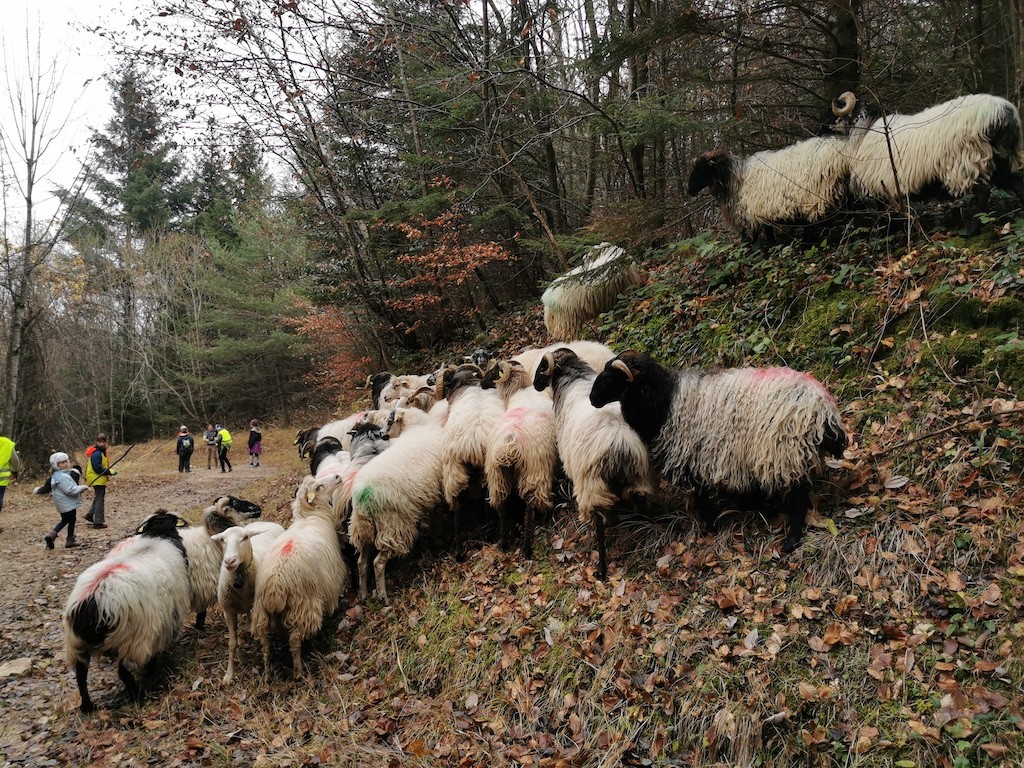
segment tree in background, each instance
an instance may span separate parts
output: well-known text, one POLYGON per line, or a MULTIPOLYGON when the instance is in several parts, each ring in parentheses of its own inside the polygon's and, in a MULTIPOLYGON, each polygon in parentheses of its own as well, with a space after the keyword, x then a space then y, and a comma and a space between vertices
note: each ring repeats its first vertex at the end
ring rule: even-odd
MULTIPOLYGON (((42 61, 39 41, 26 36, 25 61, 19 62, 9 59, 10 51, 4 47, 6 105, 11 118, 0 124, 0 180, 2 184, 3 235, 0 242, 0 327, 5 331, 0 356, 3 374, 0 396, 0 432, 28 441, 39 437, 42 427, 38 415, 40 405, 54 394, 46 365, 44 328, 56 302, 60 299, 60 286, 54 282, 54 267, 65 257, 58 249, 67 223, 67 208, 39 212, 41 186, 61 153, 59 142, 75 105, 73 101, 64 111, 56 106, 64 72, 59 60, 42 61)), ((65 194, 72 201, 80 196, 83 186, 79 178, 65 194)), ((67 422, 54 418, 53 432, 67 435, 67 422)))

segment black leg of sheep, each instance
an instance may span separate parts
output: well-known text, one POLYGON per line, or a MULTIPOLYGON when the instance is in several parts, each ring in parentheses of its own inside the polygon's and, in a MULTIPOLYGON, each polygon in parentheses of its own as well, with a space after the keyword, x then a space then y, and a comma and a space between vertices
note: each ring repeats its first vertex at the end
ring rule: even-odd
POLYGON ((788 534, 783 546, 782 551, 787 554, 791 553, 798 547, 803 535, 807 512, 810 506, 810 484, 801 484, 787 491, 783 498, 783 507, 789 510, 789 525, 788 534))
POLYGON ((85 714, 91 713, 95 711, 95 706, 89 694, 87 681, 89 661, 88 660, 82 661, 76 661, 74 667, 77 685, 81 699, 80 711, 85 714))
POLYGON ((594 519, 598 559, 597 578, 602 581, 607 581, 607 551, 605 534, 606 522, 605 510, 594 510, 594 519))
POLYGON ((118 675, 125 687, 130 698, 137 702, 142 700, 142 688, 136 680, 134 676, 122 660, 118 665, 118 675))

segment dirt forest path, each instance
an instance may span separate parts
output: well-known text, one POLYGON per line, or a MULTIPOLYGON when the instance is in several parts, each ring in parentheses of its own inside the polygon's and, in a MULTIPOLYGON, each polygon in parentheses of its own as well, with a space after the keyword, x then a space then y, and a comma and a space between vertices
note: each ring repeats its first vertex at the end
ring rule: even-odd
MULTIPOLYGON (((65 549, 63 531, 54 551, 46 549, 43 537, 59 519, 49 496, 34 496, 31 489, 42 480, 25 478, 8 489, 0 525, 0 566, 3 575, 0 590, 0 669, 17 660, 29 659, 29 671, 0 677, 0 768, 15 765, 47 766, 63 764, 49 756, 61 735, 50 730, 60 714, 76 709, 78 700, 74 679, 63 659, 60 617, 63 605, 79 573, 102 557, 118 541, 131 534, 145 516, 163 507, 196 523, 204 510, 218 495, 231 494, 262 504, 265 519, 283 522, 289 514, 287 506, 303 468, 292 445, 294 430, 264 430, 265 453, 259 469, 247 466, 246 431, 237 432, 231 456, 234 470, 228 473, 206 468, 205 445, 193 455, 193 472, 178 474, 173 439, 137 445, 117 468, 119 473, 109 486, 106 505, 107 529, 95 529, 83 520, 93 493, 87 492, 77 520, 78 548, 65 549)), ((116 690, 116 675, 103 660, 94 660, 90 673, 90 687, 101 693, 107 685, 116 690)), ((111 446, 111 461, 121 455, 127 446, 111 446)))

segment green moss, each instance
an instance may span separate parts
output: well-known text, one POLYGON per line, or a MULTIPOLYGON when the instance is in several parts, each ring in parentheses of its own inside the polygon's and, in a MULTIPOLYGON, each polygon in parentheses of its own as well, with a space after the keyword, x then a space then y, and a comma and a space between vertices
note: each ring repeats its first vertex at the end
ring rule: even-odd
POLYGON ((989 351, 984 360, 984 366, 993 378, 997 379, 1009 387, 1013 393, 1020 395, 1024 393, 1024 345, 1018 344, 1014 345, 1002 345, 989 351))
POLYGON ((987 324, 1008 330, 1018 330, 1024 323, 1024 301, 1011 297, 1003 297, 991 303, 985 311, 985 319, 987 324))
POLYGON ((942 333, 956 329, 977 328, 985 322, 985 305, 983 301, 975 297, 961 295, 950 293, 941 293, 930 298, 930 329, 942 333))

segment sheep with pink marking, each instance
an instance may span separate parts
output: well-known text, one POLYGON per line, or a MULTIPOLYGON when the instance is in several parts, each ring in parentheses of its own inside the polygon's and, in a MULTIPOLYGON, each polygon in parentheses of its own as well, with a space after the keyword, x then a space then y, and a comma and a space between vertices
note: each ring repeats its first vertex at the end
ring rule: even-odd
POLYGON ((789 513, 789 529, 782 551, 791 553, 801 541, 813 482, 824 470, 825 456, 841 457, 848 441, 836 402, 821 383, 809 375, 786 368, 741 368, 712 373, 699 370, 670 370, 662 367, 646 354, 630 350, 609 361, 593 383, 589 402, 598 409, 618 400, 624 419, 650 449, 652 463, 666 480, 677 485, 692 485, 697 491, 698 510, 713 531, 716 516, 712 503, 713 495, 757 495, 782 504, 789 513))
POLYGON ((92 656, 102 654, 114 656, 118 661, 118 674, 130 696, 138 701, 143 691, 136 677, 148 667, 155 657, 170 646, 177 636, 190 606, 187 556, 178 531, 188 524, 177 516, 161 510, 145 519, 135 535, 120 544, 102 560, 85 570, 78 578, 66 603, 62 616, 65 656, 74 669, 83 713, 93 712, 95 707, 88 690, 88 667, 92 656))

